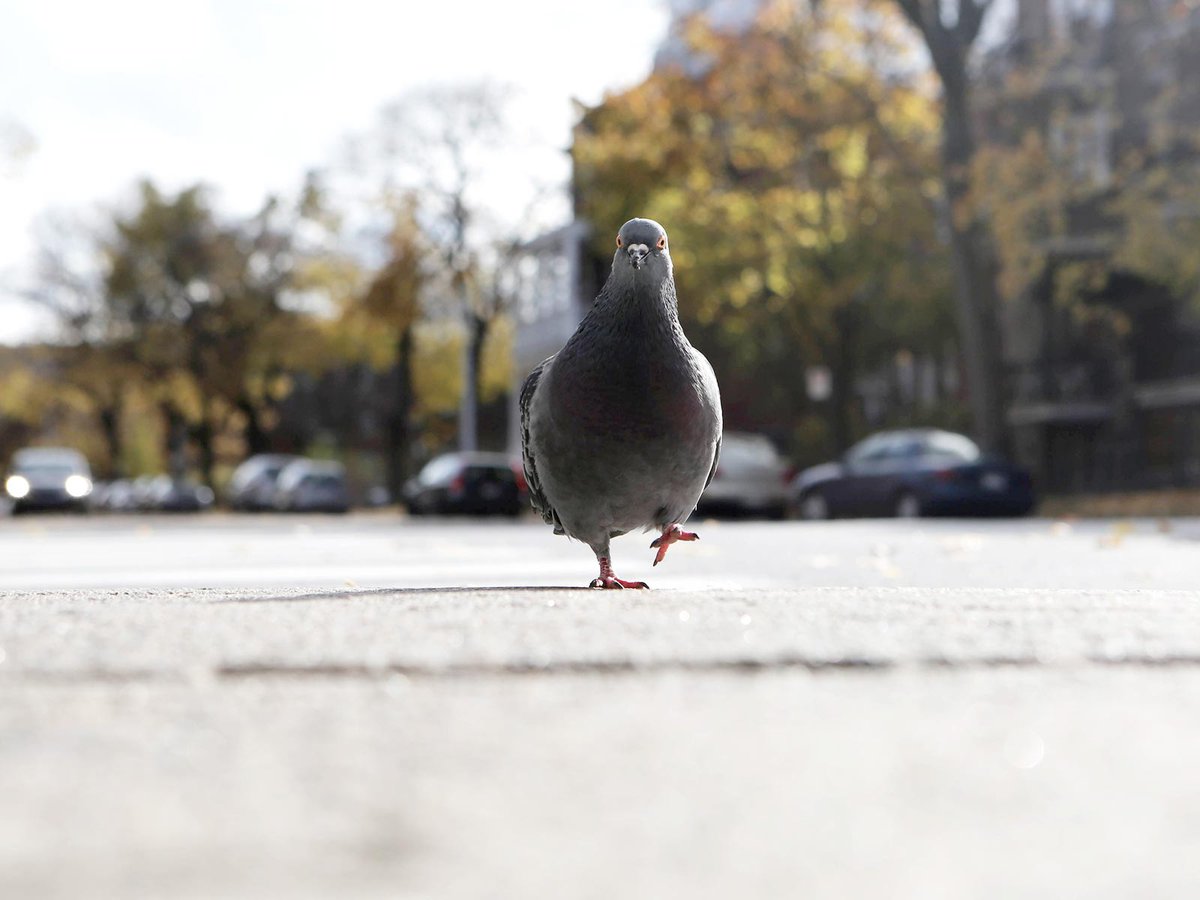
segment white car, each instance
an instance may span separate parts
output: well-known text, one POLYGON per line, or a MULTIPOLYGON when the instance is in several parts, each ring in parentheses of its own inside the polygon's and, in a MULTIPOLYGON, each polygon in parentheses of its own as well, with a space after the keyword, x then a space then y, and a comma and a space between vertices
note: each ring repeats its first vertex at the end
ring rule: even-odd
POLYGON ((10 499, 14 513, 35 509, 66 509, 82 511, 86 508, 86 501, 93 489, 91 470, 85 457, 73 449, 37 447, 18 450, 13 456, 8 475, 3 484, 4 492, 10 499))
POLYGON ((725 513, 758 515, 783 519, 787 509, 787 488, 795 472, 766 435, 725 431, 722 438, 720 456, 716 473, 697 506, 697 512, 702 515, 725 513))

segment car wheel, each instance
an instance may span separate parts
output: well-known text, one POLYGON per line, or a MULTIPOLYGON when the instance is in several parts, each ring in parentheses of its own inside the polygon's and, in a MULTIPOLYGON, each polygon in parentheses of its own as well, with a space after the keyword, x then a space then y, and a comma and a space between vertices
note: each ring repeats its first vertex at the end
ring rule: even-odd
POLYGON ((800 518, 807 520, 825 520, 830 518, 829 504, 823 494, 817 491, 813 491, 804 495, 799 502, 798 510, 800 518))
POLYGON ((922 513, 922 505, 919 497, 911 492, 906 492, 898 496, 894 509, 894 513, 897 518, 912 519, 921 517, 922 513))

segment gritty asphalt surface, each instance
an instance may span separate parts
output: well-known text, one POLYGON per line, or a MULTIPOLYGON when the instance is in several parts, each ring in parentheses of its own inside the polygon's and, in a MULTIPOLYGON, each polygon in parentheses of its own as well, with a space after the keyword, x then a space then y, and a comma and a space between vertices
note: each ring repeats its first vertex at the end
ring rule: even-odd
POLYGON ((1200 880, 1200 548, 1198 522, 697 523, 703 541, 675 547, 656 570, 641 535, 614 543, 619 575, 651 581, 652 592, 590 592, 591 554, 532 523, 414 522, 381 515, 343 519, 0 519, 0 897, 923 897, 1193 897, 1200 880))

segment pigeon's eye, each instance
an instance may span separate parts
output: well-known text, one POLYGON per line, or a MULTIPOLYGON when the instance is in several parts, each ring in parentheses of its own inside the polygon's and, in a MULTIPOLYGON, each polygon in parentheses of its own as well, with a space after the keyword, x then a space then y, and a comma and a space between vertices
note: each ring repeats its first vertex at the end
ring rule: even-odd
POLYGON ((617 248, 623 247, 624 243, 622 237, 618 234, 616 238, 616 244, 617 248))
POLYGON ((666 238, 664 234, 657 239, 656 247, 658 250, 662 250, 666 248, 666 238))

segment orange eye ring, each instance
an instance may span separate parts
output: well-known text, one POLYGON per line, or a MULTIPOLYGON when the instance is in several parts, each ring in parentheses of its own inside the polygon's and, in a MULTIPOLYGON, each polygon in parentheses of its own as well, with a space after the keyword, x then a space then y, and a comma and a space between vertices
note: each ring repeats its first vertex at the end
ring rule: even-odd
POLYGON ((618 249, 623 247, 624 243, 622 237, 618 234, 616 238, 616 245, 618 249))
POLYGON ((656 244, 656 249, 662 250, 666 248, 666 239, 665 235, 661 235, 656 244))

